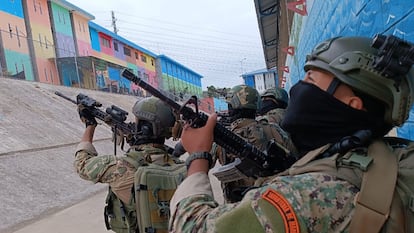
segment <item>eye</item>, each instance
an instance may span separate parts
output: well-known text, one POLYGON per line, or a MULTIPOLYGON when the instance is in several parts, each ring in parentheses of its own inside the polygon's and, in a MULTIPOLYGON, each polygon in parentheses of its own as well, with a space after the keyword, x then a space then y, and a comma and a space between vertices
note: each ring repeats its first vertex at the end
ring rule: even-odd
POLYGON ((312 71, 310 70, 308 70, 305 75, 305 77, 303 81, 310 83, 315 83, 315 81, 312 76, 312 71))

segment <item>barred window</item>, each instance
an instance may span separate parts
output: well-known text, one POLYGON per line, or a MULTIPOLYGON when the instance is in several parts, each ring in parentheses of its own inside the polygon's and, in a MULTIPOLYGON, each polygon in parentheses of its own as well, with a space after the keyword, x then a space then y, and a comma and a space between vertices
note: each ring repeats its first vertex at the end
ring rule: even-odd
POLYGON ((131 50, 128 48, 124 47, 124 54, 128 56, 131 56, 131 50))

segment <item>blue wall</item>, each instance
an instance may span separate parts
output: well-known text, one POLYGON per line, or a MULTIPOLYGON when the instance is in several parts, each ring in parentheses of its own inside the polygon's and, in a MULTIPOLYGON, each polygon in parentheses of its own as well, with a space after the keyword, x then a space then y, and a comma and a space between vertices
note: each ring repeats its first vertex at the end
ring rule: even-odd
MULTIPOLYGON (((376 34, 391 34, 414 43, 414 5, 412 1, 402 0, 362 0, 358 1, 352 0, 331 1, 321 0, 306 0, 308 16, 294 15, 294 21, 291 26, 290 46, 295 46, 295 56, 288 56, 286 65, 290 68, 286 85, 287 90, 304 76, 303 65, 305 60, 306 54, 309 54, 313 47, 323 40, 337 36, 365 36, 372 37, 376 34)), ((414 139, 414 110, 413 108, 409 120, 404 126, 397 130, 398 136, 407 138, 414 139)))
POLYGON ((94 50, 99 52, 101 51, 100 47, 99 38, 98 32, 94 29, 90 27, 89 28, 90 32, 91 44, 93 50, 94 48, 94 50))
POLYGON ((223 99, 213 98, 215 111, 218 112, 223 111, 227 111, 228 109, 228 103, 223 99))
POLYGON ((23 9, 21 0, 1 0, 0 6, 0 10, 21 18, 24 18, 23 9))

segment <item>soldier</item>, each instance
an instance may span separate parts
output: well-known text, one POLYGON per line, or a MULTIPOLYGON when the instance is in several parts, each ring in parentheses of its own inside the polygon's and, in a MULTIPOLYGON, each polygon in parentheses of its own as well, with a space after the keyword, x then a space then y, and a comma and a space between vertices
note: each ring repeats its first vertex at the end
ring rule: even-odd
POLYGON ((82 106, 78 106, 81 118, 86 124, 86 128, 81 141, 76 150, 74 165, 79 176, 84 179, 89 181, 109 184, 109 191, 107 199, 107 205, 105 209, 105 221, 107 228, 119 233, 127 233, 138 232, 137 217, 135 202, 132 191, 134 180, 134 174, 138 166, 148 163, 153 163, 163 165, 170 163, 171 157, 166 153, 164 145, 165 139, 171 137, 171 128, 174 124, 175 118, 170 108, 157 98, 153 97, 149 97, 137 101, 133 107, 132 111, 136 118, 137 133, 129 150, 124 156, 120 157, 113 155, 98 155, 92 143, 95 129, 97 124, 95 119, 87 112, 83 111, 82 106))
POLYGON ((262 103, 261 107, 259 111, 259 116, 256 120, 266 120, 270 123, 274 123, 279 124, 283 118, 287 107, 289 98, 287 93, 285 89, 278 87, 273 87, 265 90, 261 97, 262 103))
MULTIPOLYGON (((266 122, 259 122, 255 119, 257 111, 261 104, 260 96, 257 90, 246 85, 237 85, 231 89, 226 98, 226 102, 228 103, 229 115, 227 120, 231 124, 227 127, 235 133, 249 142, 253 144, 259 149, 263 151, 267 149, 268 142, 273 139, 285 147, 285 149, 295 154, 295 149, 286 132, 277 125, 269 124, 266 122)), ((224 198, 226 202, 233 202, 240 201, 243 195, 245 190, 251 187, 256 180, 249 178, 230 182, 222 183, 224 198)), ((211 153, 218 159, 221 165, 224 165, 233 162, 237 156, 232 154, 227 153, 224 149, 215 144, 211 153)))
POLYGON ((262 186, 247 193, 241 202, 221 205, 215 202, 209 182, 208 175, 211 147, 216 116, 211 116, 205 127, 196 129, 187 127, 183 132, 181 139, 184 147, 190 155, 187 161, 188 167, 188 176, 176 191, 171 203, 172 218, 170 222, 170 232, 365 232, 409 232, 413 232, 412 215, 410 208, 411 198, 403 192, 414 193, 413 177, 402 181, 399 177, 412 173, 414 161, 414 148, 412 143, 398 143, 393 146, 383 137, 392 127, 401 125, 407 118, 414 99, 414 71, 406 56, 402 56, 406 50, 397 43, 392 46, 387 45, 382 48, 393 50, 392 52, 385 52, 371 46, 372 39, 364 37, 339 37, 327 40, 316 46, 307 59, 304 67, 306 72, 305 78, 290 88, 290 102, 282 125, 290 134, 303 157, 283 173, 269 178, 262 186))

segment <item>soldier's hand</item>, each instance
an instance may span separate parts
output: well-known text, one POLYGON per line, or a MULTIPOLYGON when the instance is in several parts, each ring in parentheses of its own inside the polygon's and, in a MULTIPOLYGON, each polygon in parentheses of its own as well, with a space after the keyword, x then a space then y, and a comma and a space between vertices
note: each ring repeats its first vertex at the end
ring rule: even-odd
POLYGON ((217 120, 217 114, 213 114, 209 117, 205 126, 200 128, 191 128, 187 123, 184 127, 181 137, 181 141, 184 148, 189 154, 196 152, 210 152, 212 146, 213 140, 213 133, 215 125, 217 120))
POLYGON ((79 104, 78 107, 78 111, 81 121, 86 124, 85 125, 86 127, 90 125, 96 126, 97 125, 97 121, 96 121, 95 117, 93 117, 89 109, 82 104, 79 104))

